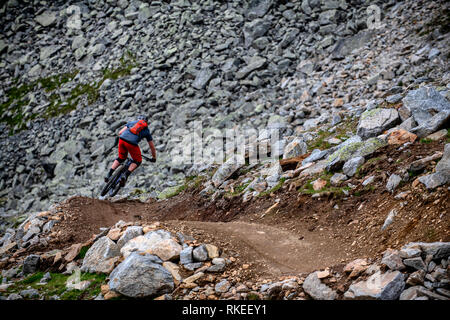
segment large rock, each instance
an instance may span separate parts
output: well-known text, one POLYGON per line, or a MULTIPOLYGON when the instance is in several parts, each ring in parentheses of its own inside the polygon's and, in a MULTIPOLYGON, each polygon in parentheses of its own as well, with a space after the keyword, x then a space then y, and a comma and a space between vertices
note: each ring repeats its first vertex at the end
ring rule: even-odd
POLYGON ((295 158, 294 157, 300 156, 306 153, 308 148, 305 142, 301 139, 295 139, 284 148, 283 159, 295 158))
POLYGON ((344 295, 345 298, 350 299, 369 299, 390 300, 394 300, 398 299, 405 286, 404 275, 398 271, 389 271, 383 274, 379 270, 365 281, 362 281, 352 284, 344 295))
POLYGON ((42 258, 38 255, 33 254, 26 257, 23 264, 23 273, 26 274, 30 273, 34 273, 38 270, 40 263, 41 259, 42 258))
POLYGON ((436 114, 425 122, 416 127, 412 128, 410 131, 415 134, 420 138, 425 137, 433 133, 446 126, 450 120, 450 110, 444 110, 436 114))
POLYGON ((427 123, 434 115, 439 113, 443 111, 450 111, 450 102, 437 91, 432 87, 423 87, 416 90, 410 90, 403 100, 403 105, 407 112, 410 112, 416 122, 419 126, 427 123))
POLYGON ((248 18, 250 19, 259 18, 263 17, 269 10, 273 3, 273 0, 252 0, 249 4, 248 9, 246 13, 248 18))
POLYGON ((358 168, 363 164, 365 160, 364 157, 359 156, 350 159, 344 163, 343 168, 343 173, 349 177, 352 177, 356 173, 358 168))
POLYGON ((237 79, 241 79, 245 78, 248 74, 255 70, 259 69, 265 65, 267 60, 264 58, 257 56, 253 56, 247 65, 241 69, 236 73, 236 77, 237 79))
POLYGON ((116 243, 115 243, 107 237, 103 236, 96 241, 89 249, 84 257, 82 266, 80 270, 84 272, 97 273, 109 273, 113 270, 114 266, 117 261, 119 257, 120 253, 119 249, 116 243))
POLYGON ((208 257, 208 252, 205 246, 206 245, 200 245, 193 250, 192 254, 195 262, 196 261, 202 262, 208 260, 209 256, 208 257))
POLYGON ((207 68, 203 68, 205 69, 201 69, 197 74, 195 79, 192 84, 192 85, 194 88, 199 90, 205 88, 205 87, 210 80, 214 74, 214 73, 211 69, 207 68))
POLYGON ((402 259, 399 254, 400 253, 396 250, 388 249, 384 252, 381 262, 381 264, 386 265, 390 270, 394 270, 396 271, 405 269, 405 265, 403 263, 402 259))
POLYGON ((250 22, 245 23, 243 30, 243 31, 245 42, 244 44, 247 49, 253 42, 256 39, 263 36, 269 29, 271 26, 271 22, 267 20, 257 18, 257 19, 254 20, 250 22))
POLYGON ((117 242, 117 244, 119 248, 119 250, 130 240, 135 238, 143 234, 143 228, 139 226, 129 226, 131 227, 127 227, 126 231, 123 234, 119 239, 117 242))
POLYGON ((434 173, 420 177, 419 180, 421 182, 425 185, 427 189, 433 189, 440 186, 450 182, 450 143, 445 145, 444 149, 444 153, 441 159, 437 165, 436 164, 435 173, 434 173))
POLYGON ((61 47, 56 45, 50 45, 52 46, 41 47, 40 50, 40 60, 43 61, 47 60, 48 58, 52 56, 61 49, 61 47))
POLYGON ((35 17, 35 21, 39 23, 42 26, 46 27, 51 25, 55 23, 56 19, 57 12, 47 11, 46 11, 41 14, 35 17))
POLYGON ((215 173, 212 178, 212 182, 216 188, 217 187, 218 187, 226 180, 235 172, 242 167, 245 163, 244 163, 240 161, 235 157, 231 157, 231 158, 221 165, 215 173))
POLYGON ((305 292, 309 294, 313 299, 318 300, 333 300, 337 298, 337 293, 327 286, 321 282, 321 281, 318 277, 318 272, 315 272, 308 275, 303 284, 303 288, 305 292))
MULTIPOLYGON (((422 251, 424 256, 429 255, 433 256, 433 260, 438 259, 446 258, 450 256, 450 242, 435 242, 431 243, 419 242, 412 242, 402 247, 401 252, 408 252, 412 250, 416 253, 419 248, 422 251)), ((418 256, 416 254, 410 257, 418 256)))
POLYGON ((110 280, 109 285, 110 289, 128 297, 139 298, 159 296, 166 293, 171 293, 174 288, 174 283, 171 273, 161 265, 162 261, 158 257, 147 254, 142 255, 137 253, 131 253, 127 258, 116 267, 110 275, 110 280))
POLYGON ((180 253, 180 263, 184 265, 193 263, 194 262, 193 257, 193 247, 189 246, 185 247, 180 253))
POLYGON ((384 109, 378 108, 371 110, 367 111, 362 114, 357 128, 357 134, 365 139, 376 136, 380 134, 384 131, 389 129, 395 126, 400 120, 397 110, 393 109, 384 109))
POLYGON ((129 256, 132 252, 136 252, 147 253, 157 256, 164 261, 172 260, 176 260, 180 257, 180 253, 182 249, 181 245, 175 240, 169 232, 162 230, 157 230, 149 232, 143 236, 139 236, 131 240, 126 244, 122 247, 120 251, 124 257, 129 256))
POLYGON ((358 141, 347 143, 342 146, 338 146, 338 150, 334 152, 327 158, 326 165, 326 171, 332 171, 337 170, 348 160, 355 157, 365 157, 370 155, 380 148, 386 145, 386 141, 376 138, 371 138, 365 141, 358 141))
MULTIPOLYGON (((361 31, 356 35, 345 38, 338 41, 332 52, 332 57, 336 59, 343 59, 347 56, 354 50, 358 49, 366 45, 370 41, 374 34, 374 32, 370 31, 361 31)), ((303 9, 303 3, 302 6, 303 9)))

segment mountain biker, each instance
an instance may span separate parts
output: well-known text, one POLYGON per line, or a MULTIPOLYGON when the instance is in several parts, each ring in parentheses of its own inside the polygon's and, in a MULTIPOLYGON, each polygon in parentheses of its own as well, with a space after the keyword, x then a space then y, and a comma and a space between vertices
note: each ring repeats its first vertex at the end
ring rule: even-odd
POLYGON ((118 156, 113 163, 109 172, 105 178, 105 182, 108 182, 116 168, 126 160, 129 152, 133 161, 123 177, 122 175, 120 182, 123 187, 130 174, 141 164, 142 160, 141 150, 138 145, 141 140, 145 138, 147 141, 152 154, 152 162, 156 162, 156 151, 151 134, 148 127, 148 117, 142 114, 137 120, 127 123, 126 126, 121 129, 119 133, 118 156))

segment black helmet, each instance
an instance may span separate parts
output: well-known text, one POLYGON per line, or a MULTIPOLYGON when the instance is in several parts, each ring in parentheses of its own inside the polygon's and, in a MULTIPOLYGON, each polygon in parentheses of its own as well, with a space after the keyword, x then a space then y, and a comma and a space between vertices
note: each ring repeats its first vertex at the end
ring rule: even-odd
POLYGON ((139 115, 138 118, 138 120, 144 120, 147 124, 148 122, 148 116, 144 115, 139 115))

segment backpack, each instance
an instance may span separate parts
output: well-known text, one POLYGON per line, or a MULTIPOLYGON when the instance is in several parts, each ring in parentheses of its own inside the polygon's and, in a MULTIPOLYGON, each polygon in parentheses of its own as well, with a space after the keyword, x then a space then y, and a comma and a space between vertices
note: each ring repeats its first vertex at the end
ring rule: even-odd
POLYGON ((139 120, 130 130, 133 134, 138 135, 144 129, 148 127, 147 123, 143 120, 139 120))

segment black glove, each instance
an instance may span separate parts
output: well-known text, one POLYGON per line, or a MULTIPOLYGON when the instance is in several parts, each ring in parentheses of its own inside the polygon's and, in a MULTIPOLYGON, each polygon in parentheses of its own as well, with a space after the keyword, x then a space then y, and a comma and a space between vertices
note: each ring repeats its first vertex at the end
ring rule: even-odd
POLYGON ((156 162, 156 158, 152 158, 151 157, 150 162, 154 162, 152 163, 156 162))

